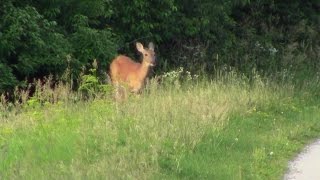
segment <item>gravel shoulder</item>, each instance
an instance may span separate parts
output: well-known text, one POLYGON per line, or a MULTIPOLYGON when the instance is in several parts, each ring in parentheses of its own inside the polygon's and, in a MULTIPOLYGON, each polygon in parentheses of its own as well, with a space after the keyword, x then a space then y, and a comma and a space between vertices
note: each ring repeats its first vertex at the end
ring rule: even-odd
POLYGON ((309 145, 293 160, 289 162, 288 168, 288 172, 284 175, 284 180, 320 180, 320 139, 315 142, 309 145))

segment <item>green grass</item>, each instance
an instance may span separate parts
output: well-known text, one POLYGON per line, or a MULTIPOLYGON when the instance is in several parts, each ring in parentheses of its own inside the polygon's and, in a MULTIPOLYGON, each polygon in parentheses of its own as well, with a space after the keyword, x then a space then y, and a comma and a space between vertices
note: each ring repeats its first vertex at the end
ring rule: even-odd
POLYGON ((320 117, 319 80, 315 79, 308 81, 297 87, 292 83, 276 83, 257 76, 249 80, 234 73, 217 76, 214 80, 188 80, 183 83, 176 81, 161 85, 151 82, 144 93, 138 97, 133 96, 123 102, 117 103, 108 98, 97 98, 93 100, 81 101, 63 100, 72 95, 65 93, 60 93, 61 98, 56 98, 54 104, 46 102, 40 103, 37 99, 33 99, 18 107, 13 107, 3 103, 0 113, 0 179, 188 179, 281 179, 286 169, 287 163, 304 145, 320 135, 320 117))

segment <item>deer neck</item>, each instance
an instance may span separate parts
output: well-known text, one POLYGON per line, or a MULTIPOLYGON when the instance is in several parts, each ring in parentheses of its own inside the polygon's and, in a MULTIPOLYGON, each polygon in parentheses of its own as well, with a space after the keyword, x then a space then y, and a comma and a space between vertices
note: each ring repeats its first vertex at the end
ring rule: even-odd
POLYGON ((146 77, 148 73, 149 69, 149 64, 148 64, 143 61, 141 64, 139 71, 139 78, 142 80, 144 80, 146 77))

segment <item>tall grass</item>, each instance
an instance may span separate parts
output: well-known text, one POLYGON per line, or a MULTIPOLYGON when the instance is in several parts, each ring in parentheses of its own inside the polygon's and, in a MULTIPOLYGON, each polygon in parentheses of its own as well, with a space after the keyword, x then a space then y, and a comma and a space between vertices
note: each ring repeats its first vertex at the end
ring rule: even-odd
MULTIPOLYGON (((235 127, 234 119, 249 118, 256 114, 260 117, 269 116, 277 111, 286 111, 294 112, 300 108, 295 106, 297 101, 306 100, 300 104, 306 105, 316 93, 308 91, 308 85, 298 90, 293 83, 289 82, 276 83, 260 76, 256 72, 254 77, 249 79, 233 71, 226 73, 218 73, 213 80, 192 76, 187 72, 179 70, 162 76, 162 83, 158 84, 156 79, 150 81, 145 90, 140 96, 131 96, 125 101, 117 102, 108 96, 97 96, 81 101, 81 93, 72 92, 68 85, 61 84, 54 89, 49 86, 37 86, 36 96, 30 99, 26 98, 25 92, 18 93, 19 99, 25 99, 11 105, 2 98, 0 116, 0 179, 135 179, 172 178, 186 177, 191 178, 201 177, 222 178, 238 177, 239 173, 254 173, 251 166, 240 166, 235 159, 240 158, 246 165, 255 160, 259 166, 259 160, 269 153, 260 148, 254 147, 253 141, 233 140, 240 137, 242 127, 250 132, 250 127, 270 126, 268 122, 250 121, 249 125, 242 119, 239 127, 235 127), (227 157, 227 143, 233 148, 238 141, 243 143, 237 150, 229 150, 234 153, 231 157, 227 157), (252 154, 253 158, 243 159, 242 151, 252 154), (216 164, 212 167, 206 163, 214 163, 208 159, 215 159, 222 164, 216 164), (228 169, 222 163, 227 161, 234 162, 228 169), (231 142, 227 137, 234 138, 231 142), (239 132, 233 133, 235 128, 239 132), (202 158, 198 158, 200 152, 202 158), (253 147, 249 149, 244 146, 253 147)), ((252 138, 260 136, 260 131, 251 131, 252 138)), ((288 130, 284 127, 278 131, 287 136, 288 130)), ((266 172, 259 170, 255 173, 260 175, 266 172)), ((253 175, 243 177, 262 177, 253 175)), ((310 84, 315 87, 320 84, 310 84)), ((320 107, 314 106, 315 110, 320 107)))

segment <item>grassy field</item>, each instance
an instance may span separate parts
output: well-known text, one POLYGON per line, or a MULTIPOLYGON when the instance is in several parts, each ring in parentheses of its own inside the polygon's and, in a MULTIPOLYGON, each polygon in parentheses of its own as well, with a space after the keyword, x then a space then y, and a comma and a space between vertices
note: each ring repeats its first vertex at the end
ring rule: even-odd
POLYGON ((83 101, 77 99, 77 95, 69 92, 67 87, 62 86, 54 90, 39 90, 37 96, 19 105, 13 105, 1 99, 0 122, 0 179, 199 179, 281 179, 286 169, 287 161, 300 151, 304 145, 320 135, 320 81, 318 77, 298 84, 287 78, 277 81, 262 78, 256 74, 250 80, 234 72, 217 74, 213 80, 200 79, 187 74, 185 81, 179 81, 179 75, 167 74, 166 80, 160 85, 152 81, 142 95, 129 97, 126 101, 117 103, 107 96, 83 101))

